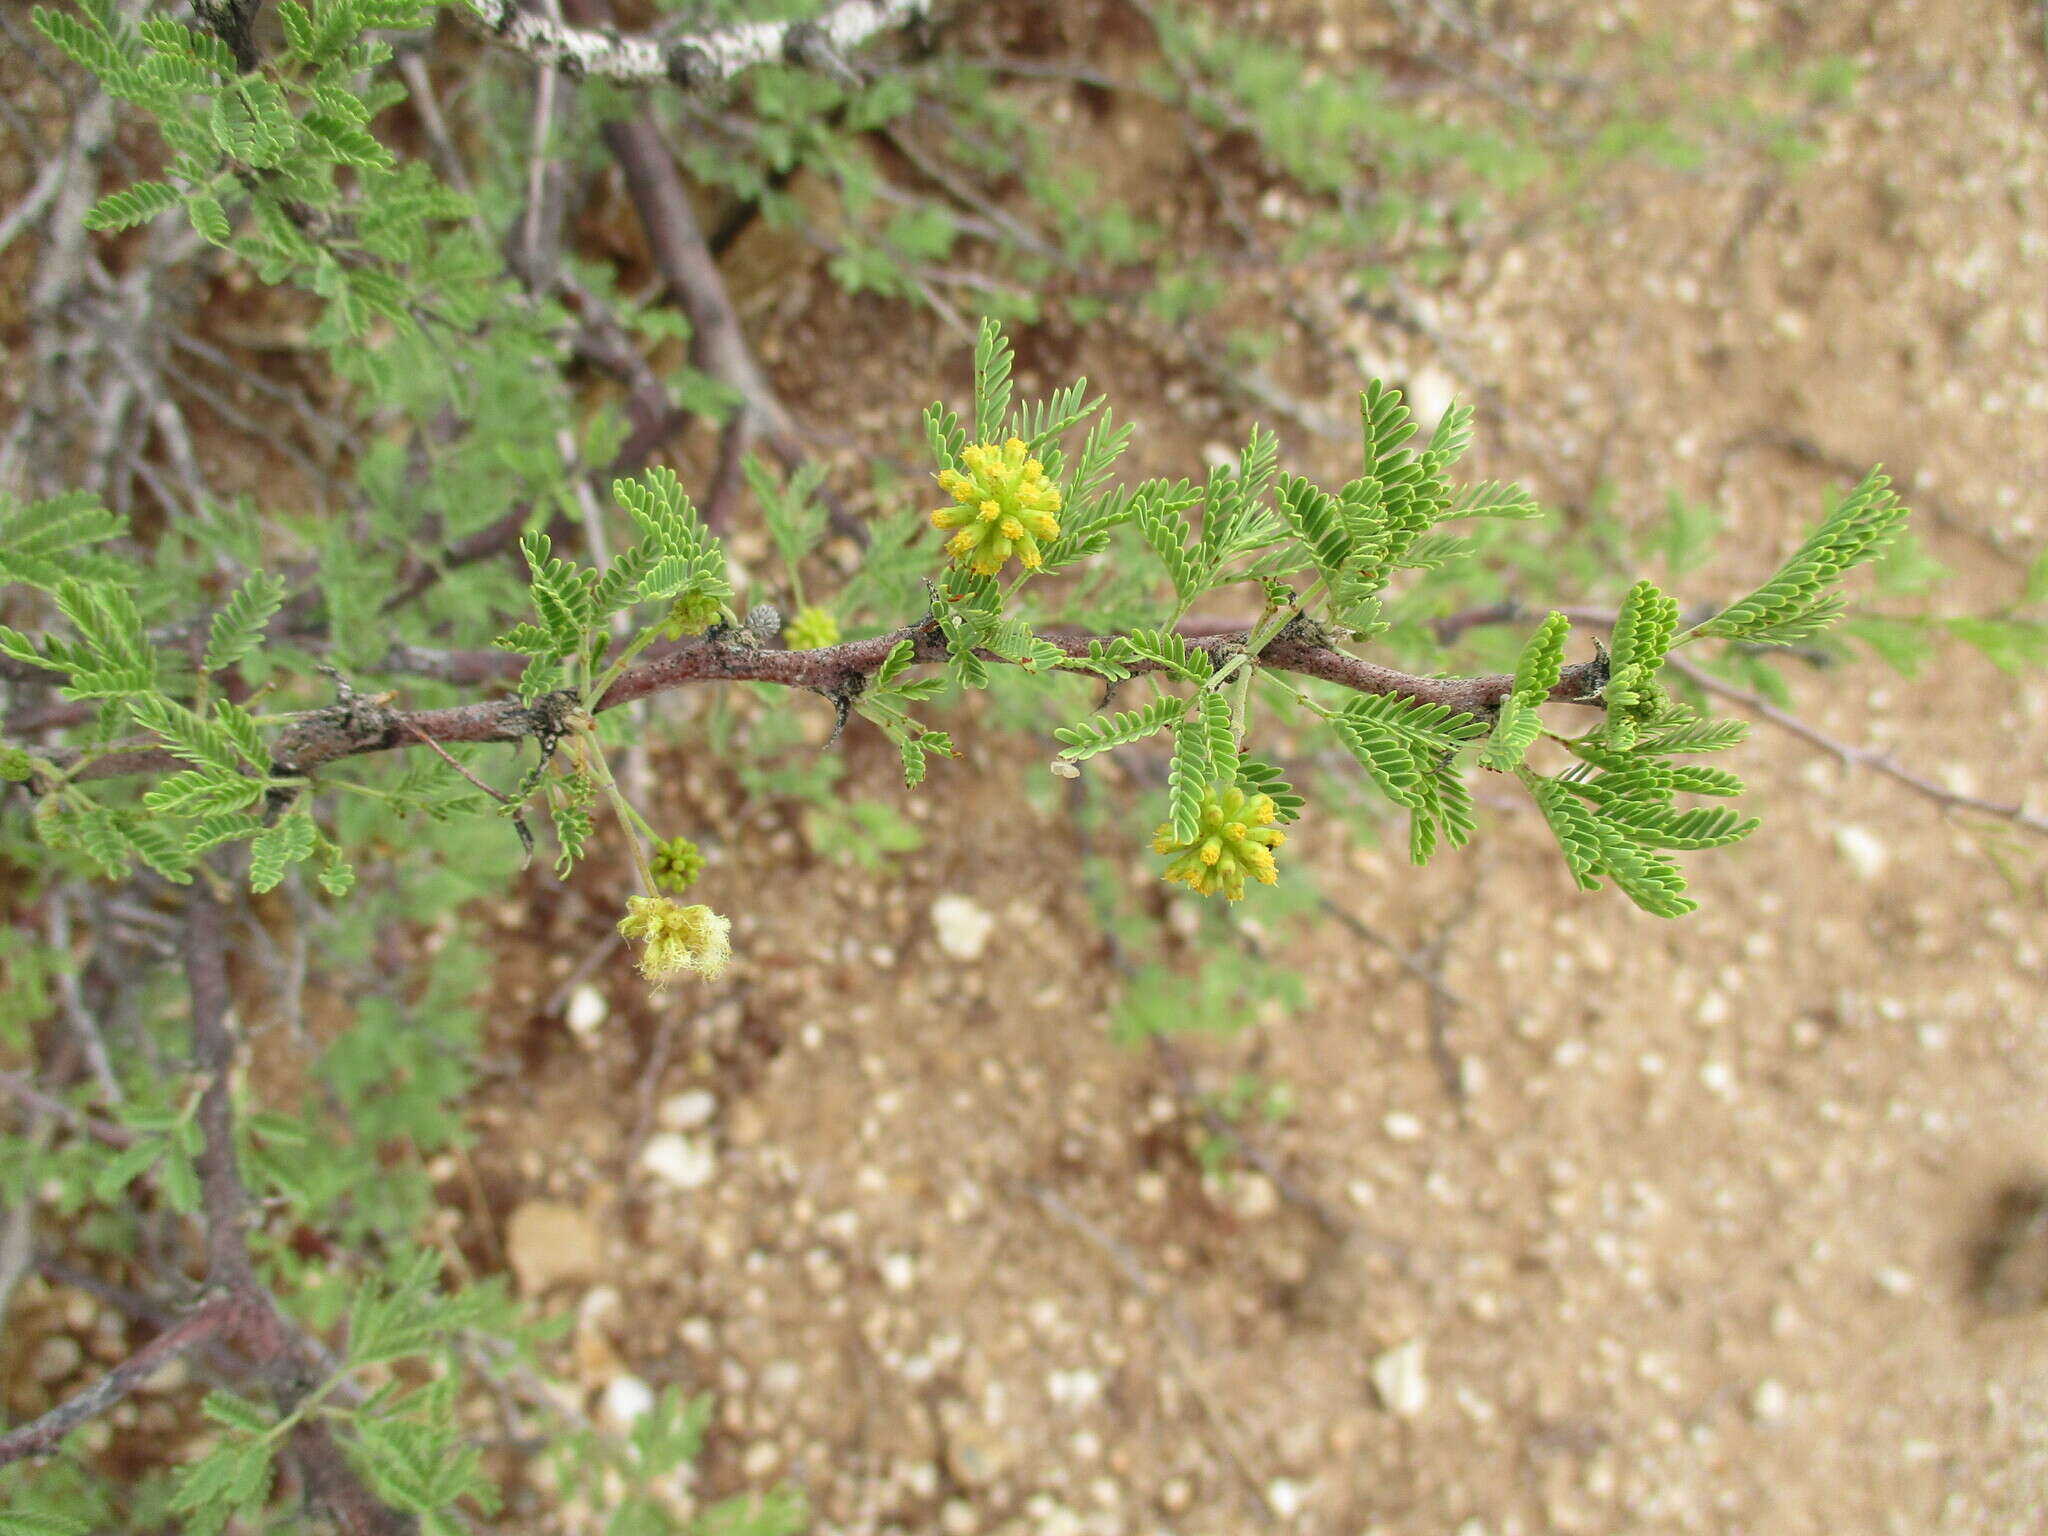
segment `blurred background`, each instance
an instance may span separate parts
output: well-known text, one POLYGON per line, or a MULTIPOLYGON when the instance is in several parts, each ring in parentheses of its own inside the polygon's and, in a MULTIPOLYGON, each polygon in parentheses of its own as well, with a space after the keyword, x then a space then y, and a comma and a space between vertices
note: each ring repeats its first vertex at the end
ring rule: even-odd
MULTIPOLYGON (((889 743, 810 696, 684 688, 647 705, 629 770, 657 820, 712 854, 700 897, 733 917, 737 963, 721 982, 649 996, 613 932, 626 864, 604 841, 565 884, 491 823, 391 823, 351 800, 361 887, 345 904, 293 884, 254 902, 234 971, 256 1100, 317 1127, 323 1169, 263 1207, 261 1252, 302 1303, 418 1244, 453 1285, 500 1275, 544 1332, 472 1344, 462 1409, 508 1502, 474 1529, 602 1531, 619 1488, 549 1457, 562 1417, 616 1440, 665 1389, 711 1394, 699 1460, 655 1501, 683 1513, 747 1488, 801 1491, 814 1530, 1133 1536, 1154 1532, 2024 1531, 2048 1505, 2048 1013, 2043 892, 2048 419, 2048 12, 2036 3, 1037 4, 945 5, 852 58, 860 77, 765 69, 715 93, 629 93, 538 69, 449 16, 402 37, 378 137, 474 196, 475 234, 527 307, 439 393, 400 336, 338 337, 310 295, 268 286, 171 217, 120 236, 84 236, 76 217, 164 152, 9 8, 0 118, 0 490, 95 489, 198 585, 223 542, 318 573, 332 634, 289 642, 417 705, 476 696, 431 663, 519 600, 518 529, 552 517, 590 552, 585 491, 625 458, 671 464, 729 541, 745 605, 826 606, 849 636, 905 623, 931 562, 921 408, 966 399, 978 317, 1005 318, 1025 399, 1085 376, 1137 430, 1123 473, 1201 476, 1265 423, 1289 468, 1337 484, 1354 472, 1356 392, 1382 376, 1430 423, 1456 397, 1479 410, 1465 479, 1520 480, 1548 514, 1481 534, 1476 563, 1416 581, 1380 654, 1426 671, 1497 669, 1549 606, 1604 610, 1644 574, 1694 608, 1747 591, 1869 464, 1884 463, 1917 517, 1831 642, 1718 665, 1713 707, 1757 724, 1740 760, 1763 831, 1692 866, 1701 913, 1673 924, 1577 890, 1524 797, 1484 798, 1476 843, 1418 870, 1349 759, 1289 764, 1312 798, 1279 887, 1220 914, 1162 887, 1149 847, 1166 761, 1133 750, 1054 778, 1051 733, 1097 699, 1011 680, 930 715, 965 751, 908 792, 889 743), (682 175, 707 273, 649 222, 649 143, 682 175), (815 508, 820 534, 792 567, 760 514, 776 487, 815 508), (722 304, 744 340, 740 362, 705 339, 722 304)), ((17 1424, 94 1380, 176 1300, 180 1219, 148 1180, 94 1196, 95 1035, 117 1080, 157 1077, 181 1025, 162 883, 96 884, 34 845, 14 807, 0 823, 0 1069, 12 1162, 0 1392, 17 1424)), ((188 1451, 204 1364, 129 1399, 69 1469, 145 1530, 148 1480, 188 1451)), ((4 696, 15 741, 64 724, 55 694, 12 682, 4 696)), ((618 16, 628 30, 723 23, 731 9, 618 16)), ((1124 613, 1108 588, 1065 596, 1077 621, 1124 613)))

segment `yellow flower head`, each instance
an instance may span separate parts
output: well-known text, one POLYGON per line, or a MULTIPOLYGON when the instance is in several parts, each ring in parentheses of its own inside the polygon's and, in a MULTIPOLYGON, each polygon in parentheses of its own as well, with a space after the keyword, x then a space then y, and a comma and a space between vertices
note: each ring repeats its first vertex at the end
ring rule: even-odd
POLYGON ((1161 824, 1154 834, 1154 851, 1171 857, 1163 878, 1184 883, 1198 894, 1208 895, 1220 890, 1232 901, 1243 898, 1247 875, 1263 884, 1277 883, 1278 874, 1272 851, 1285 842, 1285 833, 1271 824, 1278 816, 1274 801, 1265 794, 1249 795, 1236 785, 1219 791, 1212 785, 1204 794, 1197 832, 1192 842, 1178 841, 1170 822, 1161 824))
POLYGON ((822 607, 812 605, 801 608, 783 631, 786 646, 791 650, 806 650, 826 648, 838 644, 841 638, 841 631, 837 621, 830 611, 822 607))
POLYGON ((705 905, 684 906, 668 897, 636 896, 630 897, 628 915, 617 924, 624 937, 645 943, 638 966, 647 981, 659 987, 683 971, 695 971, 708 980, 717 978, 731 958, 730 921, 705 905))
POLYGON ((655 844, 649 856, 649 870, 656 885, 678 895, 690 885, 706 866, 705 855, 686 837, 678 836, 655 844))
POLYGON ((1027 444, 1014 436, 1002 444, 967 445, 959 455, 967 472, 947 468, 936 476, 942 488, 954 497, 955 505, 931 512, 932 522, 940 530, 957 530, 945 548, 957 564, 970 566, 976 575, 994 576, 1014 553, 1026 569, 1038 569, 1043 559, 1041 543, 1058 537, 1060 529, 1055 515, 1062 507, 1060 492, 1049 480, 1039 459, 1027 457, 1027 444))

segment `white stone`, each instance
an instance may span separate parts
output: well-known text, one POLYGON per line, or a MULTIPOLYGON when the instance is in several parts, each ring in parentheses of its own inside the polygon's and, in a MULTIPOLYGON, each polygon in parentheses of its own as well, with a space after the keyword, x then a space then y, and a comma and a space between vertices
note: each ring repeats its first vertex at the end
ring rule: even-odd
POLYGON ((1766 1378, 1758 1383, 1749 1396, 1749 1409, 1752 1417, 1760 1423, 1775 1423, 1783 1420, 1789 1409, 1790 1395, 1785 1386, 1774 1378, 1766 1378))
POLYGON ((913 1254, 906 1252, 895 1252, 883 1256, 878 1267, 883 1284, 888 1290, 900 1294, 908 1291, 914 1286, 917 1276, 917 1261, 913 1254))
POLYGON ((1382 1121, 1383 1131, 1389 1139, 1399 1142, 1410 1142, 1420 1139, 1424 1132, 1424 1127, 1420 1119, 1412 1114, 1397 1111, 1387 1114, 1382 1121))
POLYGON ((1874 880, 1882 873, 1889 861, 1889 850, 1875 835, 1866 829, 1855 825, 1845 825, 1837 828, 1834 837, 1837 851, 1859 877, 1867 881, 1874 880))
POLYGON ((1301 1510, 1305 1501, 1304 1491, 1300 1483, 1290 1478, 1276 1478, 1269 1483, 1265 1491, 1268 1505, 1277 1517, 1284 1520, 1292 1520, 1301 1510))
POLYGON ((645 1381, 633 1375, 622 1375, 612 1379, 605 1387, 602 1400, 602 1412, 611 1423, 621 1429, 630 1428, 635 1421, 654 1407, 657 1396, 645 1381))
POLYGON ((718 1114, 719 1102, 716 1094, 707 1089, 693 1088, 666 1098, 659 1107, 657 1117, 663 1128, 678 1131, 696 1130, 706 1125, 718 1114))
POLYGON ((1381 1353, 1371 1362, 1370 1373, 1375 1391, 1383 1407, 1398 1417, 1413 1418, 1421 1414, 1429 1401, 1429 1384, 1425 1368, 1425 1340, 1413 1339, 1381 1353))
POLYGON ((1103 1383, 1100 1373, 1084 1369, 1051 1372, 1047 1378, 1047 1392, 1054 1405, 1074 1411, 1084 1410, 1094 1404, 1101 1395, 1103 1383))
POLYGON ((565 1022, 570 1031, 580 1037, 588 1037, 604 1024, 608 1017, 610 1009, 609 1001, 598 987, 586 982, 576 987, 570 995, 565 1012, 565 1022))
POLYGON ((930 915, 939 947, 950 958, 970 962, 979 959, 995 926, 995 916, 966 895, 948 894, 937 898, 931 905, 930 915))
POLYGON ((717 1176, 717 1155, 708 1140, 665 1131, 650 1137, 639 1159, 640 1165, 648 1172, 677 1188, 691 1190, 705 1187, 717 1176))

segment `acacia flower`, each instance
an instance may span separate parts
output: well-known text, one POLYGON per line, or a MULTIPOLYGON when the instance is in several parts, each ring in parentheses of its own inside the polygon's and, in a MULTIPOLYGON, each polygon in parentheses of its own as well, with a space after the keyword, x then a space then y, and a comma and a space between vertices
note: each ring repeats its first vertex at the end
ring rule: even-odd
POLYGON ((1272 851, 1285 841, 1285 833, 1271 824, 1278 816, 1274 801, 1265 794, 1249 795, 1237 785, 1218 791, 1213 785, 1204 794, 1196 836, 1189 843, 1177 840, 1170 822, 1159 825, 1152 846, 1157 853, 1173 856, 1163 878, 1184 883, 1198 894, 1209 895, 1220 889, 1233 902, 1244 897, 1246 875, 1262 883, 1275 884, 1278 874, 1272 851))
POLYGON ((638 968, 647 980, 659 987, 683 971, 695 971, 708 981, 717 978, 731 958, 730 921, 705 905, 685 906, 665 896, 631 896, 627 916, 617 924, 625 938, 644 941, 638 968))
POLYGON ((705 866, 706 858, 695 844, 685 837, 678 836, 655 844, 649 860, 649 869, 655 884, 678 895, 692 883, 705 866))
POLYGON ((1014 552, 1026 569, 1038 569, 1043 557, 1040 542, 1056 538, 1060 530, 1055 515, 1062 507, 1061 494, 1046 476, 1041 461, 1027 457, 1026 442, 1014 436, 1001 445, 981 444, 966 446, 959 456, 967 471, 944 469, 935 477, 957 504, 932 511, 931 520, 939 530, 958 529, 944 547, 956 563, 969 565, 976 575, 995 576, 1014 552))
POLYGON ((839 643, 842 634, 837 621, 830 611, 820 606, 810 605, 800 608, 783 631, 785 644, 789 650, 810 650, 826 648, 839 643))
POLYGON ((662 633, 667 639, 680 640, 686 636, 703 634, 722 618, 722 606, 717 599, 699 592, 685 591, 674 599, 662 625, 662 633))

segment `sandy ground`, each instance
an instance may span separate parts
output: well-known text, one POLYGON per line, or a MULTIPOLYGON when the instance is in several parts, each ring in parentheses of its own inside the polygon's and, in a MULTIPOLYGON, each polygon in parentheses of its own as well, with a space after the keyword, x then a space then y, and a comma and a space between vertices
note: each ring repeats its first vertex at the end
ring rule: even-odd
MULTIPOLYGON (((607 927, 600 898, 513 905, 473 1183, 447 1170, 449 1236, 486 1265, 509 1249, 547 1305, 582 1318, 561 1362, 597 1404, 620 1376, 718 1393, 704 1492, 788 1478, 809 1491, 820 1532, 1134 1536, 1243 1532, 2025 1532, 2048 1528, 2048 1230, 2030 1193, 2048 1168, 2048 941, 2039 843, 1946 818, 1929 802, 1766 727, 1741 760, 1767 828, 1741 850, 1693 860, 1705 912, 1674 926, 1575 891, 1533 811, 1501 795, 1476 847, 1423 871, 1306 821, 1288 853, 1352 916, 1415 955, 1441 942, 1448 1090, 1423 984, 1336 924, 1267 936, 1308 981, 1307 1011, 1186 1048, 1204 1088, 1249 1068, 1292 1089, 1294 1113, 1251 1134, 1272 1171, 1206 1180, 1188 1148, 1194 1119, 1161 1060, 1105 1038, 1116 972, 1075 874, 1082 851, 1061 805, 1020 791, 1049 744, 975 746, 916 799, 891 788, 892 762, 855 732, 850 783, 920 819, 927 846, 882 878, 811 861, 783 809, 750 810, 704 897, 737 916, 735 981, 651 1004, 621 963, 595 973, 610 1018, 579 1037, 543 1006, 607 927), (963 897, 996 921, 972 963, 938 945, 933 903, 963 897)), ((1765 44, 1863 62, 1853 101, 1828 116, 1819 161, 1787 178, 1750 159, 1622 177, 1598 212, 1480 252, 1419 305, 1421 334, 1355 315, 1289 382, 1338 418, 1367 372, 1481 402, 1478 475, 1518 476, 1573 514, 1604 484, 1624 520, 1649 515, 1672 489, 1725 510, 1730 537, 1686 597, 1725 595, 1769 570, 1840 476, 1784 442, 1901 474, 1932 552, 1959 573, 1936 605, 1977 612, 2010 600, 2043 532, 2048 452, 2048 78, 2033 6, 1901 4, 1547 7, 1531 35, 1598 51, 1655 26, 1695 53, 1765 44)), ((2042 792, 2048 691, 1955 648, 1915 683, 1870 666, 1799 678, 1797 711, 1824 732, 1882 746, 1951 788, 2007 799, 2042 792)), ((774 299, 779 340, 763 348, 797 408, 852 433, 899 429, 932 394, 935 347, 961 382, 958 342, 810 282, 774 299), (821 379, 812 356, 855 359, 821 379)), ((1090 372, 1139 425, 1144 470, 1237 435, 1245 418, 1192 386, 1163 389, 1140 356, 1083 352, 1044 365, 1090 372)), ((720 780, 675 767, 677 813, 718 814, 720 780)), ((1287 433, 1297 464, 1342 478, 1344 447, 1287 433)), ((539 1487, 515 1495, 507 1528, 556 1528, 539 1487)), ((1349 9, 1294 8, 1290 27, 1351 26, 1349 9)), ((1116 856, 1135 890, 1157 873, 1137 847, 1116 856)))

